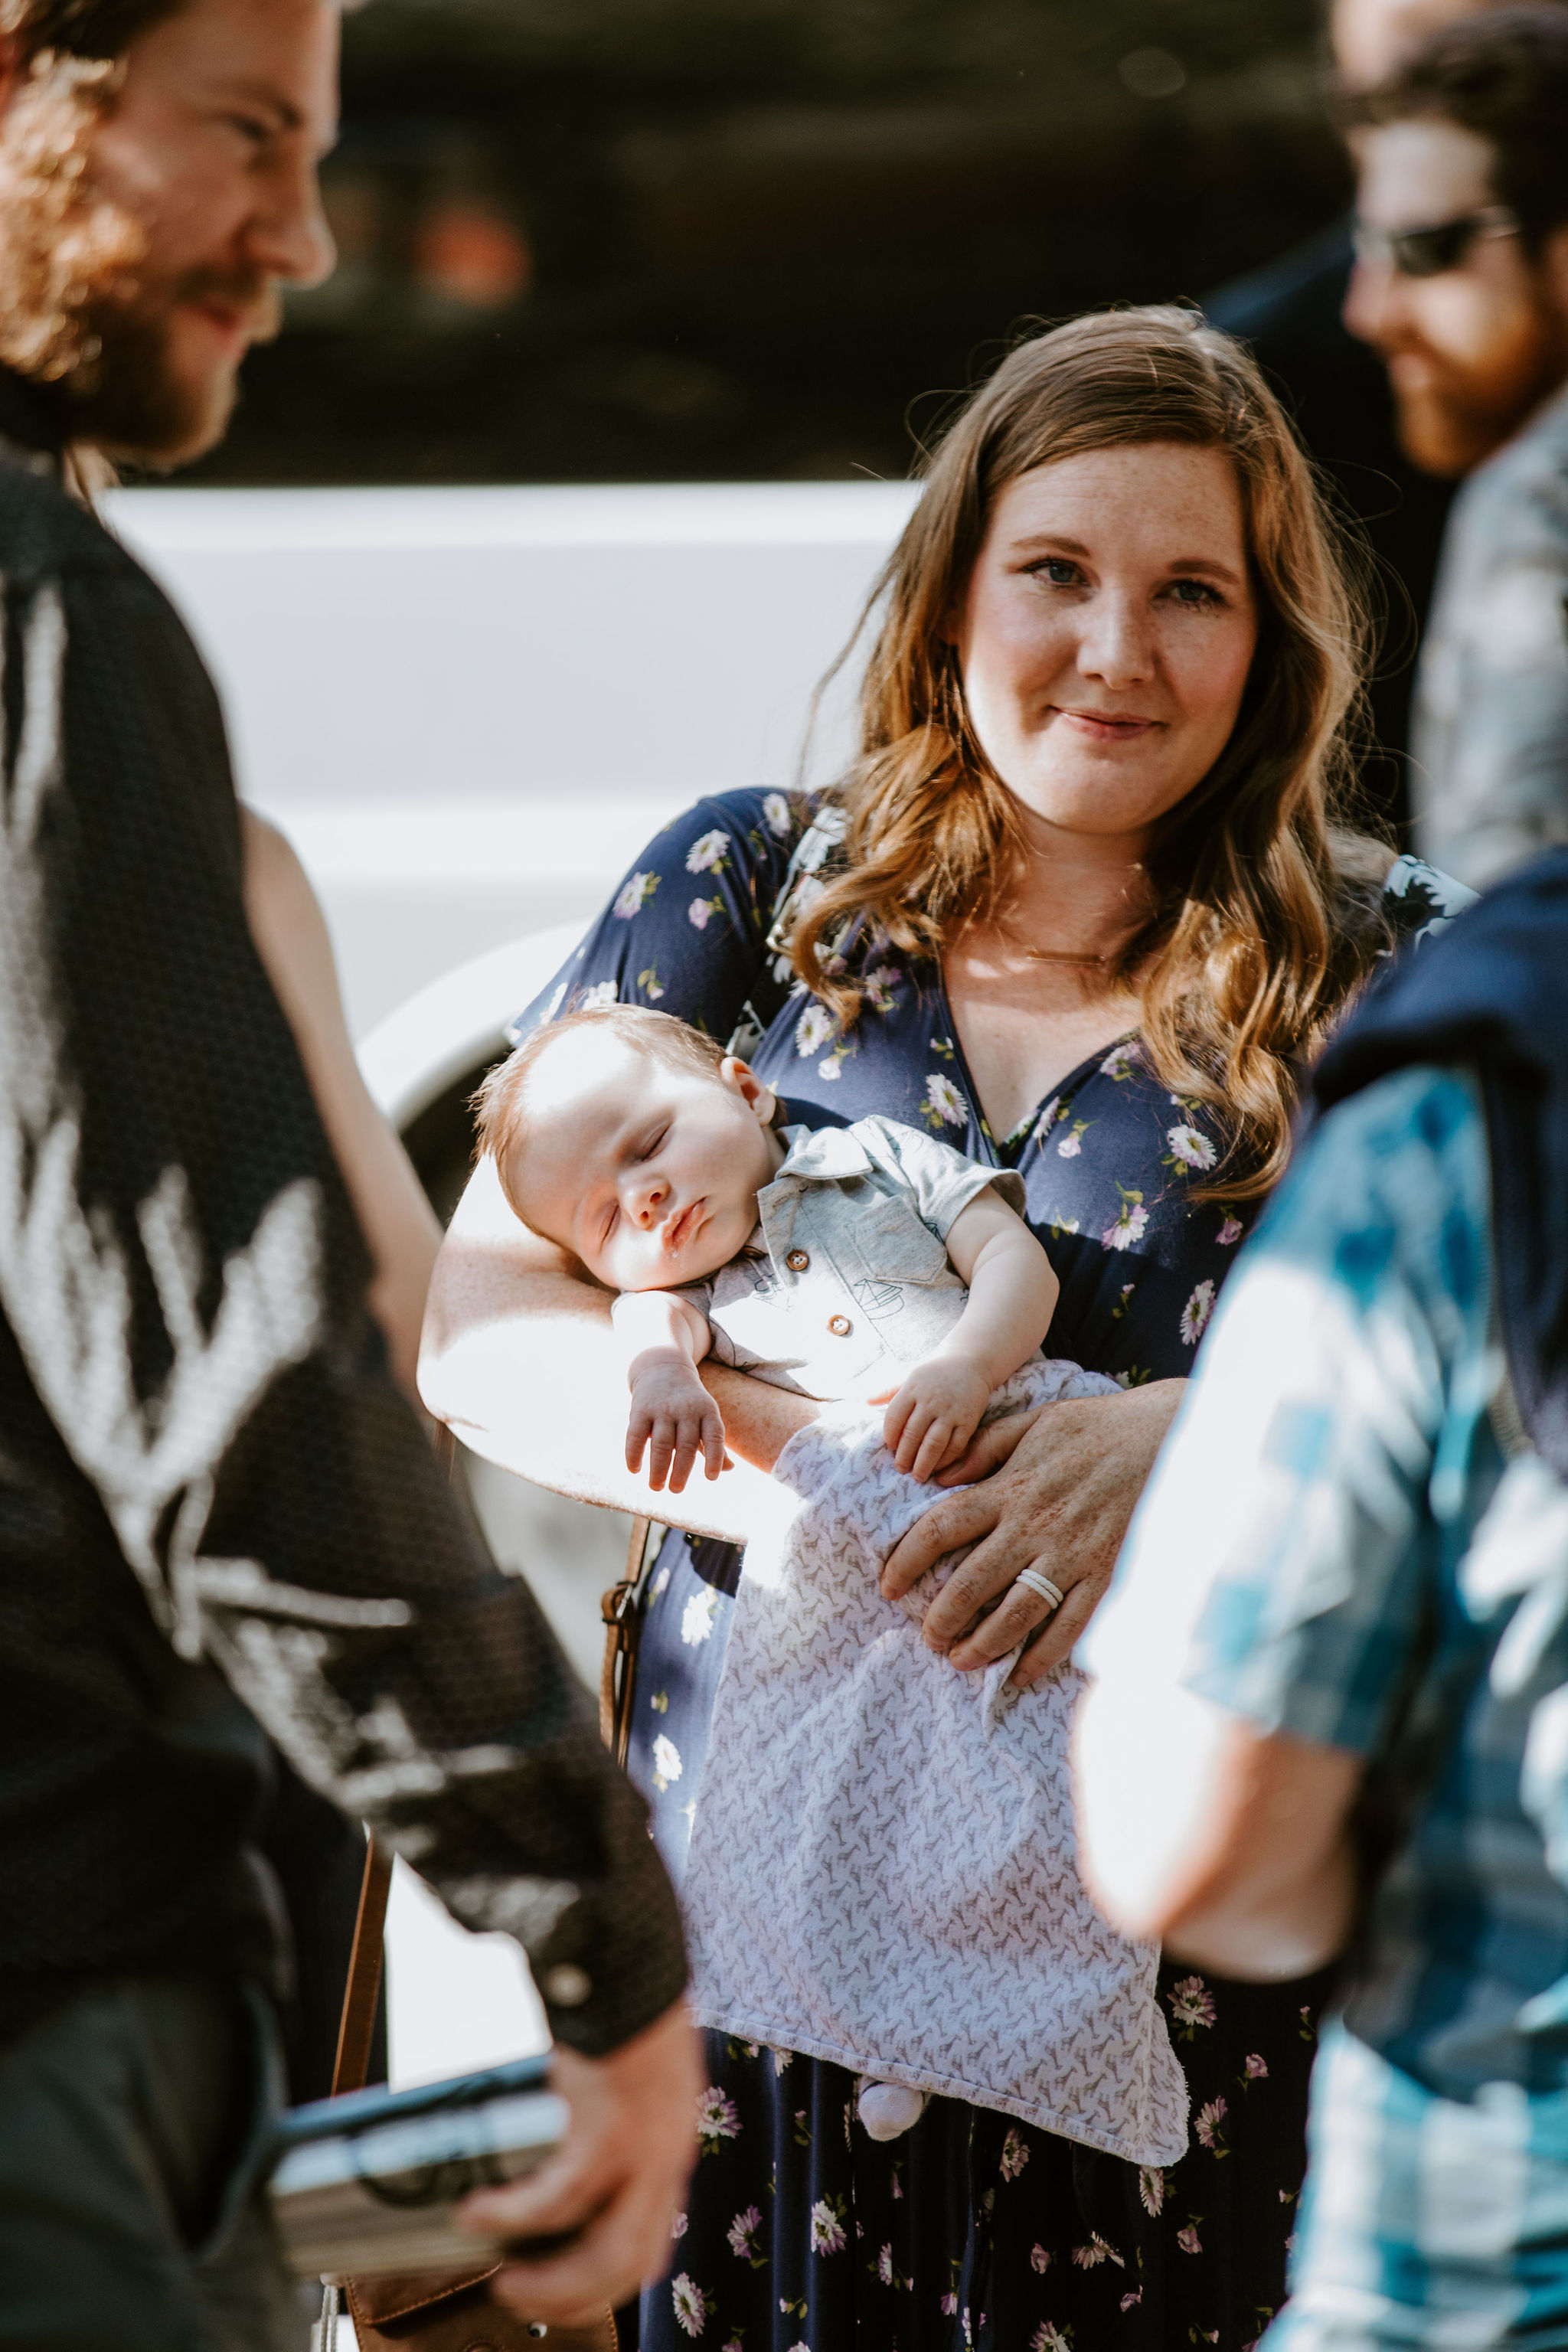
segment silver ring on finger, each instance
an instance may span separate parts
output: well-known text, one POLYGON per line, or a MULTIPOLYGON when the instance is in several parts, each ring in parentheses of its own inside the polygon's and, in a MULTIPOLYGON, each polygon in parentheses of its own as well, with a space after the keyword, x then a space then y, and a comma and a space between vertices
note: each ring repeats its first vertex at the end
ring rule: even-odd
POLYGON ((1062 1590, 1041 1572, 1030 1566, 1018 1573, 1015 1584, 1025 1586, 1047 1602, 1053 1611, 1060 1607, 1066 1597, 1062 1590))

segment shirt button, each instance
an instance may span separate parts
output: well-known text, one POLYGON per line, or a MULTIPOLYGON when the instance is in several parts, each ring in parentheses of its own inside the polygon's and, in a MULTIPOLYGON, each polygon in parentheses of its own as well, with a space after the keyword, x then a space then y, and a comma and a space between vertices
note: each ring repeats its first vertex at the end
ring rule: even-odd
POLYGON ((851 1319, 840 1314, 829 1318, 827 1328, 832 1334, 840 1338, 850 1336, 853 1327, 851 1319))
POLYGON ((572 1963, 562 1963, 549 1969, 542 1979, 541 1990, 547 2002, 560 2008, 575 2008, 586 2001, 592 1991, 591 1979, 583 1969, 572 1963))
POLYGON ((795 1273, 803 1273, 808 1269, 810 1262, 809 1255, 805 1250, 796 1248, 792 1250, 786 1255, 785 1263, 787 1269, 795 1273))

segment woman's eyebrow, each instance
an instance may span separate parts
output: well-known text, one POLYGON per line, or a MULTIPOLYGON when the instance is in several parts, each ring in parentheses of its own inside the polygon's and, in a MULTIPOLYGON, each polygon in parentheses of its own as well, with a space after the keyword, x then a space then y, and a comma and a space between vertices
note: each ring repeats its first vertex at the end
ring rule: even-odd
POLYGON ((1055 532, 1033 532, 1016 539, 1012 544, 1016 552, 1048 550, 1087 558, 1090 551, 1085 544, 1068 536, 1055 532))
POLYGON ((1216 559, 1198 556, 1174 560, 1168 568, 1172 575, 1188 575, 1200 573, 1224 581, 1234 585, 1240 585, 1241 576, 1234 568, 1216 559))

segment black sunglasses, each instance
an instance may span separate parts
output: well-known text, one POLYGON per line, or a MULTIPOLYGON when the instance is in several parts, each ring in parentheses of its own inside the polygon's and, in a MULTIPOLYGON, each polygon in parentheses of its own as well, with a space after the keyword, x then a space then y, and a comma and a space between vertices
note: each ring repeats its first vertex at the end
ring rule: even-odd
POLYGON ((1390 267, 1401 276, 1417 278, 1432 278, 1458 268, 1473 240, 1518 236, 1520 224, 1510 207, 1495 203, 1442 223, 1388 231, 1357 221, 1352 236, 1357 259, 1390 267))

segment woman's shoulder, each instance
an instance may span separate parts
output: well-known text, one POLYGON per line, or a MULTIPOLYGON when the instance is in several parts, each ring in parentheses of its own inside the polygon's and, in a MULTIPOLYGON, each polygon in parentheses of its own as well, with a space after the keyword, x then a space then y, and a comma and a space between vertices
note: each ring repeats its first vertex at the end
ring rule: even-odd
POLYGON ((648 845, 650 854, 679 850, 692 874, 719 868, 720 861, 786 866, 816 813, 816 796, 800 790, 757 786, 706 794, 690 803, 666 824, 648 845))

